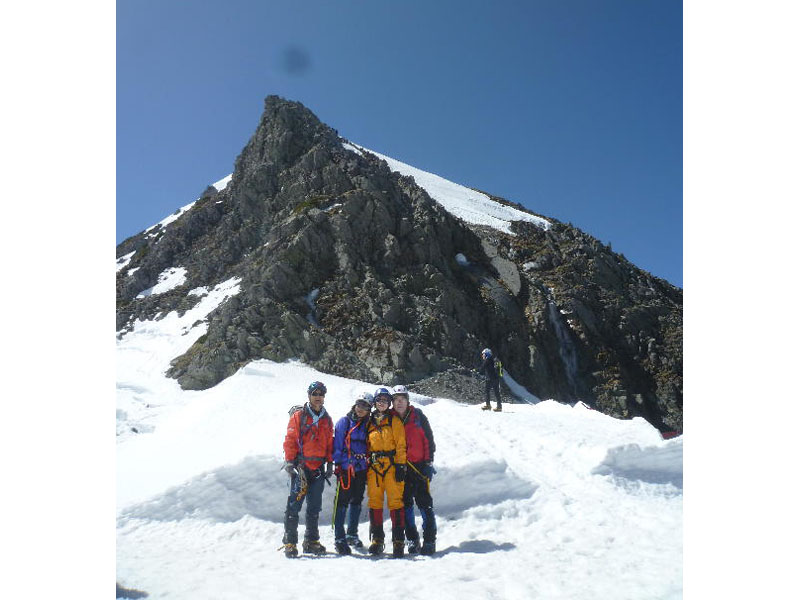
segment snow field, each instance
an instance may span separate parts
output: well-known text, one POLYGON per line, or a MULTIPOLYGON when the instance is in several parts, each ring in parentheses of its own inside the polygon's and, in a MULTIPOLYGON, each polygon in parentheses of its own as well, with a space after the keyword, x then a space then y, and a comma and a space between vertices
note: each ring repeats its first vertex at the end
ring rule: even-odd
MULTIPOLYGON (((258 360, 209 391, 184 393, 175 386, 140 387, 140 399, 160 397, 160 404, 144 419, 152 425, 151 433, 118 436, 118 487, 117 578, 122 586, 144 590, 153 598, 285 598, 303 596, 310 575, 324 582, 314 593, 319 598, 341 597, 341 580, 380 578, 381 584, 369 587, 369 597, 384 598, 420 594, 418 586, 439 598, 681 598, 682 490, 675 482, 675 462, 682 457, 682 440, 661 441, 658 433, 642 420, 623 421, 549 401, 534 405, 506 405, 507 413, 492 413, 444 399, 428 399, 412 395, 412 403, 422 408, 430 420, 437 440, 436 474, 432 486, 439 530, 437 558, 374 559, 359 555, 288 561, 279 551, 288 479, 280 470, 288 407, 304 401, 306 382, 321 378, 330 389, 325 404, 335 421, 349 409, 357 392, 375 385, 326 375, 297 362, 281 364, 258 360), (654 483, 624 477, 635 463, 640 471, 672 473, 671 483, 654 483), (652 456, 668 448, 673 460, 661 471, 652 456), (598 467, 610 470, 606 475, 592 473, 598 467)), ((321 542, 333 551, 330 523, 334 489, 326 487, 320 524, 321 542)), ((366 501, 360 533, 367 539, 366 501)))

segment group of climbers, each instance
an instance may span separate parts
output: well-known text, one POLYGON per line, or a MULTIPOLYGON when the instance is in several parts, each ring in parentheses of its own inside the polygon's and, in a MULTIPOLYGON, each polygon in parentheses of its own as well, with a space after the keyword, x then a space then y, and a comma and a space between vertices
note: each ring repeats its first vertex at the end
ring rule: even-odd
POLYGON ((419 408, 410 406, 408 390, 403 386, 378 387, 373 394, 366 392, 359 395, 348 413, 337 422, 335 428, 323 405, 327 389, 323 383, 316 381, 308 386, 308 403, 292 410, 284 443, 285 469, 291 477, 284 522, 283 548, 287 557, 298 557, 298 518, 303 503, 307 495, 303 553, 322 554, 327 550, 320 544, 318 523, 324 482, 335 474, 334 525, 335 549, 339 555, 350 555, 353 548, 361 549, 365 546, 358 537, 358 526, 365 489, 368 495, 370 554, 380 556, 384 549, 384 497, 388 506, 391 522, 392 557, 403 557, 407 539, 409 553, 431 555, 435 553, 436 525, 429 482, 436 471, 433 467, 435 444, 429 421, 419 408), (415 502, 422 516, 422 543, 415 523, 414 510, 415 502))
MULTIPOLYGON (((318 522, 325 482, 335 475, 336 485, 333 512, 335 551, 342 556, 365 547, 357 533, 365 489, 368 497, 370 554, 378 556, 384 552, 384 498, 389 510, 391 525, 392 557, 402 557, 407 543, 410 554, 434 555, 437 529, 429 483, 436 471, 432 464, 436 447, 429 420, 419 408, 411 406, 406 386, 378 387, 373 393, 365 392, 359 394, 349 412, 334 425, 323 405, 328 390, 322 382, 314 381, 307 387, 308 402, 291 410, 284 443, 285 469, 290 476, 290 489, 285 512, 283 546, 287 557, 297 557, 299 513, 307 496, 303 553, 324 554, 327 550, 320 544, 318 522), (415 523, 414 509, 415 503, 422 517, 422 541, 415 523)), ((501 364, 487 347, 482 351, 480 372, 485 376, 483 411, 491 409, 490 391, 494 390, 497 405, 494 411, 502 411, 499 382, 503 374, 501 364)))

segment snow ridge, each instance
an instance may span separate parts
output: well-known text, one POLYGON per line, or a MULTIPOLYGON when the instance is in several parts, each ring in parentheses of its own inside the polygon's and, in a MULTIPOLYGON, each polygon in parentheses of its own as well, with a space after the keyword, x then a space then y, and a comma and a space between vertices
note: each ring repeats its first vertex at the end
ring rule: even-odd
POLYGON ((496 202, 487 195, 404 163, 395 159, 352 143, 344 142, 342 147, 359 153, 368 152, 387 162, 390 169, 403 175, 413 177, 416 183, 449 212, 469 223, 479 225, 486 225, 514 236, 510 228, 511 221, 526 221, 546 230, 552 225, 548 220, 496 202))

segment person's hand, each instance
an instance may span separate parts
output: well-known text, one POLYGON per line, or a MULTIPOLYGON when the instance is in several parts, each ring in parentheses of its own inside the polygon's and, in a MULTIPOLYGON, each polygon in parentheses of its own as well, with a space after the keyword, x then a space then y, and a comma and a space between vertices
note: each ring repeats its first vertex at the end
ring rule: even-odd
POLYGON ((334 469, 334 465, 332 462, 328 462, 326 466, 325 475, 325 479, 329 480, 332 475, 333 475, 334 469))
POLYGON ((335 466, 334 473, 338 478, 341 474, 342 472, 342 466, 339 464, 338 464, 335 466))
POLYGON ((284 467, 284 469, 289 476, 294 476, 298 474, 297 469, 295 464, 291 462, 285 462, 284 467))
POLYGON ((399 464, 395 466, 395 480, 398 482, 404 482, 406 474, 406 464, 399 464))
POLYGON ((423 473, 425 477, 431 480, 433 476, 437 471, 436 470, 431 462, 425 462, 423 469, 423 473))

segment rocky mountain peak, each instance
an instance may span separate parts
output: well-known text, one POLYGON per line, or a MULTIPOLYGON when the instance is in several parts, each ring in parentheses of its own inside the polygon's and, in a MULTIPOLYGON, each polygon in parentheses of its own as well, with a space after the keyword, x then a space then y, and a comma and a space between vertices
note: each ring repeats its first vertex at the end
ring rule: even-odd
POLYGON ((314 114, 300 103, 286 100, 272 94, 265 99, 263 112, 258 127, 238 158, 235 165, 234 177, 240 176, 246 171, 261 165, 269 165, 280 170, 289 166, 318 145, 334 146, 338 144, 338 136, 334 130, 320 122, 314 114))
POLYGON ((405 383, 417 392, 479 401, 482 388, 474 373, 480 349, 489 345, 503 361, 508 375, 538 397, 570 402, 581 400, 616 417, 641 415, 662 429, 682 429, 682 291, 640 270, 586 233, 552 219, 548 227, 514 220, 510 232, 466 223, 446 210, 413 179, 391 170, 385 161, 346 142, 301 104, 269 95, 257 129, 236 161, 232 178, 225 188, 209 187, 194 204, 168 222, 129 238, 118 246, 117 325, 121 336, 139 320, 159 318, 173 310, 182 314, 198 305, 201 296, 189 292, 236 278, 239 291, 195 325, 206 330, 188 350, 174 359, 169 373, 186 389, 211 387, 252 360, 263 358, 279 361, 296 358, 326 372, 383 384, 405 383), (177 285, 157 287, 168 276, 177 285))

